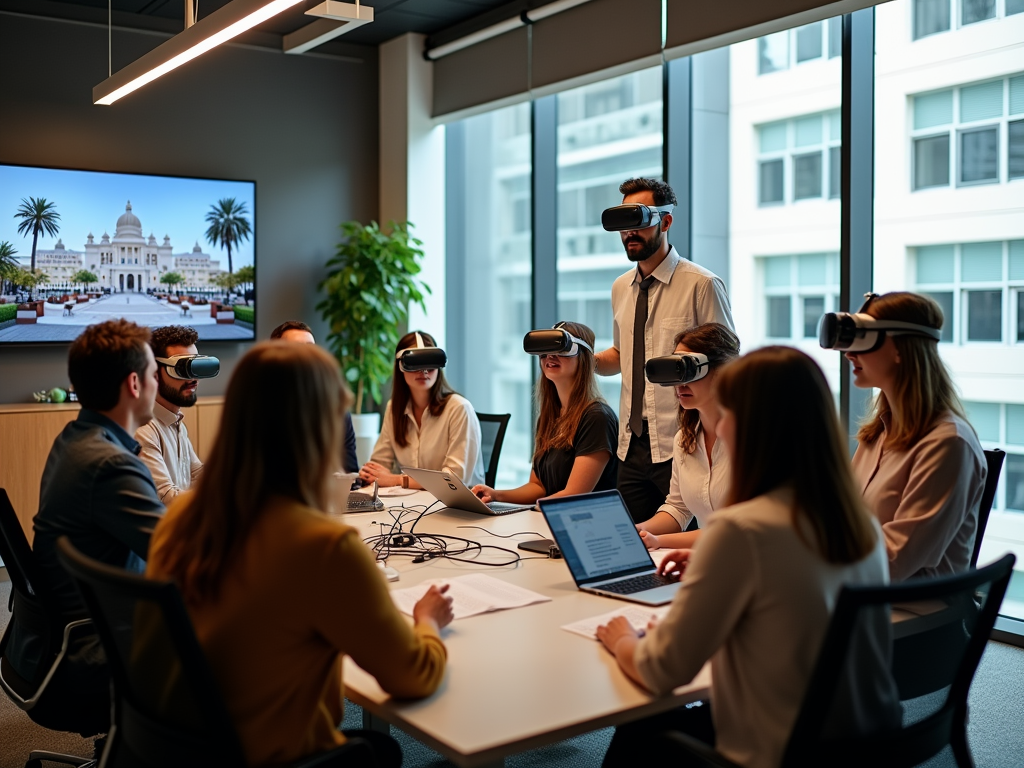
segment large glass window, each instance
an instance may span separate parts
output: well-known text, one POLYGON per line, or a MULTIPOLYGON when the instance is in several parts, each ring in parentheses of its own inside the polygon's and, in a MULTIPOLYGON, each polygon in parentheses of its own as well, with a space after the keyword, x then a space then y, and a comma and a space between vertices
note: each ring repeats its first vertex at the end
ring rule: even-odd
POLYGON ((842 29, 841 18, 837 17, 823 22, 817 22, 763 37, 757 40, 758 74, 765 74, 782 71, 803 63, 824 58, 833 58, 841 55, 842 39, 842 29))
MULTIPOLYGON (((630 176, 662 177, 662 69, 657 67, 559 93, 558 101, 558 254, 558 319, 582 322, 596 333, 598 350, 612 346, 612 314, 610 294, 612 282, 632 266, 625 255, 619 234, 605 231, 601 225, 601 211, 622 202, 618 186, 630 176)), ((598 377, 602 393, 614 410, 618 410, 621 377, 598 377)))
MULTIPOLYGON (((1009 549, 1019 556, 1013 589, 1024 593, 1024 415, 1024 346, 1020 328, 1024 279, 1024 218, 1017 213, 1024 205, 1024 184, 1018 182, 1019 125, 1024 121, 1024 75, 1006 75, 1004 45, 980 34, 955 34, 945 39, 941 53, 912 39, 953 26, 971 25, 1009 13, 1012 6, 999 0, 898 0, 876 7, 874 290, 880 292, 910 290, 931 295, 946 315, 939 351, 964 399, 968 417, 985 448, 1001 448, 1008 452, 979 559, 989 562, 1009 549), (962 68, 947 66, 952 60, 971 61, 969 82, 960 82, 962 68), (924 197, 915 190, 946 188, 951 193, 924 197)), ((1024 604, 1007 599, 1002 612, 1024 619, 1024 604)))
POLYGON ((840 154, 841 134, 839 109, 827 113, 807 115, 791 119, 777 121, 757 126, 759 155, 757 163, 759 204, 766 205, 812 199, 838 198, 840 193, 840 154))

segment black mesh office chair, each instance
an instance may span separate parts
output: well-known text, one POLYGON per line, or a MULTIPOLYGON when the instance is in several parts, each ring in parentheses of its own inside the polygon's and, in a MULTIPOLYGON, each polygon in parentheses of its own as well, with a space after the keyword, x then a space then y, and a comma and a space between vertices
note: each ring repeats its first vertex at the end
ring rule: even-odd
POLYGON ((987 476, 980 504, 975 542, 970 564, 970 568, 975 568, 979 557, 984 535, 996 492, 1005 456, 1004 450, 984 450, 987 464, 987 476))
MULTIPOLYGON (((0 557, 7 568, 12 588, 9 609, 13 614, 0 643, 0 686, 8 697, 38 725, 51 730, 76 731, 75 724, 51 709, 47 695, 48 685, 58 671, 77 628, 92 624, 86 619, 64 624, 40 592, 32 551, 5 489, 0 488, 0 557), (20 626, 39 639, 34 650, 38 653, 37 672, 27 680, 15 670, 7 655, 15 626, 15 616, 20 626)), ((94 765, 91 759, 39 750, 30 753, 26 768, 38 768, 43 760, 76 766, 94 765)))
MULTIPOLYGON (((882 587, 846 587, 842 591, 782 761, 782 768, 861 768, 872 765, 893 767, 916 766, 950 745, 959 768, 974 768, 966 737, 968 691, 994 624, 1013 569, 1014 555, 1007 555, 991 565, 956 576, 918 580, 882 587), (898 727, 859 733, 850 729, 849 682, 858 680, 858 661, 869 642, 889 642, 889 633, 898 638, 943 627, 952 628, 964 641, 947 645, 935 660, 936 693, 946 688, 937 707, 919 721, 898 727), (880 608, 884 617, 895 604, 918 607, 916 614, 893 607, 894 622, 877 625, 880 608)), ((704 743, 678 732, 666 732, 663 737, 672 743, 683 765, 704 768, 738 768, 735 764, 704 743)))
POLYGON ((490 414, 478 413, 482 436, 482 456, 485 467, 485 482, 488 486, 495 487, 497 469, 504 438, 511 415, 507 414, 490 414))
MULTIPOLYGON (((103 642, 114 684, 114 721, 102 760, 103 768, 176 768, 183 765, 229 767, 246 765, 243 750, 210 667, 199 644, 179 592, 172 582, 151 580, 100 563, 79 553, 65 536, 58 540, 58 558, 75 580, 103 642)), ((291 768, 374 768, 377 764, 368 742, 354 737, 339 748, 293 763, 291 768)))

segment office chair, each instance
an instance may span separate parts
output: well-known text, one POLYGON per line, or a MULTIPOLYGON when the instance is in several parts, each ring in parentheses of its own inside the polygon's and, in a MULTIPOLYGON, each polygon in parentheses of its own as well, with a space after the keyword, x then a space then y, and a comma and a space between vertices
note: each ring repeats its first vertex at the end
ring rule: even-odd
MULTIPOLYGON (((920 764, 950 745, 959 768, 974 768, 966 736, 967 702, 969 688, 994 624, 1013 569, 1015 556, 1007 555, 991 565, 959 575, 878 587, 846 587, 842 590, 782 760, 782 768, 862 768, 869 765, 906 768, 920 764), (937 680, 945 678, 948 690, 937 709, 915 723, 869 733, 852 733, 849 727, 852 697, 847 697, 849 681, 858 679, 858 654, 872 644, 888 641, 890 633, 897 638, 941 627, 955 628, 966 641, 948 649, 938 660, 937 680), (902 615, 896 620, 878 625, 878 617, 885 619, 893 604, 915 604, 921 609, 919 616, 902 615)), ((683 733, 668 731, 664 735, 685 765, 701 768, 734 768, 738 767, 708 745, 683 733)))
POLYGON ((979 510, 976 534, 972 556, 970 562, 970 567, 975 569, 980 554, 982 543, 996 492, 1005 456, 1004 450, 984 450, 987 464, 987 475, 979 510))
MULTIPOLYGON (((6 566, 12 585, 9 609, 14 614, 0 642, 0 686, 8 697, 37 724, 51 730, 74 731, 74 724, 48 710, 47 687, 57 672, 67 652, 72 635, 77 627, 91 624, 90 620, 79 620, 63 625, 40 593, 32 551, 5 489, 0 488, 0 558, 6 566), (20 624, 42 639, 38 669, 32 679, 25 679, 15 671, 6 654, 14 629, 14 615, 20 624)), ((81 767, 95 764, 90 759, 35 749, 30 755, 25 768, 38 768, 43 760, 81 767)))
MULTIPOLYGON (((80 553, 65 536, 57 542, 58 557, 76 583, 98 630, 111 669, 114 691, 114 720, 101 762, 102 768, 176 768, 183 765, 243 768, 246 764, 244 752, 212 671, 199 644, 177 586, 169 581, 157 581, 102 564, 80 553)), ((365 740, 353 738, 338 748, 294 762, 289 768, 373 768, 377 765, 373 751, 365 740)))
POLYGON ((480 423, 482 436, 482 456, 485 467, 485 483, 489 486, 494 487, 496 483, 496 476, 499 459, 506 430, 512 414, 491 414, 477 413, 478 419, 480 423))

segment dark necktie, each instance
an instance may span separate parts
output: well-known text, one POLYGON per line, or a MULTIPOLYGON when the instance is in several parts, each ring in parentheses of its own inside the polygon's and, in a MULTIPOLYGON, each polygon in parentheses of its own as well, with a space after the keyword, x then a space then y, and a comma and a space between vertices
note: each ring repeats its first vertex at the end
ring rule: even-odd
POLYGON ((646 359, 645 348, 645 329, 648 317, 648 289, 655 279, 652 274, 640 282, 636 301, 633 332, 632 365, 631 405, 629 419, 629 425, 632 433, 639 436, 642 432, 642 409, 646 383, 644 369, 646 359))

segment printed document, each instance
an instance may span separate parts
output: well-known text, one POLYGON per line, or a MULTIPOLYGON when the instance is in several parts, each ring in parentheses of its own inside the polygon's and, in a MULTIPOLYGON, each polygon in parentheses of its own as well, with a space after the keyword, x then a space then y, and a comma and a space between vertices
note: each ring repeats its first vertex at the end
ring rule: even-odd
POLYGON ((582 620, 563 626, 562 629, 592 639, 597 640, 596 630, 598 626, 606 624, 616 617, 621 616, 625 617, 636 631, 644 633, 652 618, 660 621, 668 612, 671 606, 667 605, 655 607, 647 607, 639 605, 628 605, 600 615, 582 620))
POLYGON ((550 601, 550 598, 536 592, 519 587, 493 577, 481 574, 472 574, 450 579, 437 579, 425 581, 413 587, 391 591, 392 598, 399 610, 407 615, 411 616, 415 604, 433 584, 450 584, 448 593, 453 599, 454 618, 458 619, 488 612, 521 607, 537 603, 550 601))

